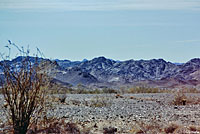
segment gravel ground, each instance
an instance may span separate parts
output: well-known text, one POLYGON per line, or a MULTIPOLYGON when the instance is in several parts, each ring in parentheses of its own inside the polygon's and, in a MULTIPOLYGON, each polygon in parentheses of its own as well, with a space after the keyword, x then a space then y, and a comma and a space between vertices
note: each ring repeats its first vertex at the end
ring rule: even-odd
MULTIPOLYGON (((172 122, 183 126, 194 125, 200 125, 200 105, 198 104, 194 105, 176 106, 169 103, 174 99, 174 94, 157 93, 159 94, 126 94, 118 96, 114 94, 109 94, 93 95, 87 94, 67 94, 66 99, 64 103, 61 103, 57 100, 63 95, 51 95, 49 101, 51 103, 51 107, 48 111, 48 117, 53 117, 65 119, 67 121, 78 123, 83 126, 88 128, 90 127, 92 133, 102 133, 103 127, 114 127, 118 129, 117 133, 128 133, 138 124, 142 123, 149 124, 158 123, 162 127, 166 126, 172 122)), ((1 122, 6 120, 5 114, 1 108, 0 110, 1 122)), ((200 94, 187 94, 188 97, 200 97, 200 94)), ((0 95, 0 105, 3 105, 3 99, 0 95)))

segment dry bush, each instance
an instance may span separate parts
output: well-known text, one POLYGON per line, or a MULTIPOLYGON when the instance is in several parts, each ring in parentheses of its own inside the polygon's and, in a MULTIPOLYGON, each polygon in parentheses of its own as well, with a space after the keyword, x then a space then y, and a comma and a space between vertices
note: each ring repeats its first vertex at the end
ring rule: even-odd
POLYGON ((104 132, 103 130, 103 134, 115 134, 117 132, 117 128, 111 127, 107 127, 109 128, 103 128, 104 132))
POLYGON ((111 98, 110 100, 108 97, 95 96, 89 103, 88 101, 88 105, 91 107, 110 107, 112 104, 111 98))
POLYGON ((74 90, 70 87, 63 87, 56 85, 58 86, 50 87, 48 89, 47 94, 51 94, 49 95, 56 94, 73 94, 74 92, 74 90))
POLYGON ((181 130, 182 129, 179 129, 183 127, 175 123, 171 123, 166 126, 162 126, 164 125, 160 122, 160 123, 159 125, 159 121, 155 120, 157 119, 153 119, 149 122, 145 122, 141 121, 137 122, 136 123, 130 131, 129 133, 132 134, 171 134, 181 130))
POLYGON ((81 131, 77 124, 73 123, 67 123, 62 119, 51 118, 44 120, 40 120, 37 124, 33 124, 30 128, 27 133, 32 134, 51 134, 49 133, 58 134, 80 134, 81 132, 81 131))
POLYGON ((190 131, 200 133, 200 127, 198 126, 191 125, 190 127, 189 125, 189 129, 190 131))
POLYGON ((85 89, 87 88, 83 89, 78 89, 73 91, 72 93, 77 94, 102 94, 103 92, 104 91, 97 89, 93 90, 85 89))
POLYGON ((145 123, 141 121, 136 123, 138 124, 133 128, 132 133, 140 134, 153 133, 161 133, 162 131, 162 129, 160 125, 161 124, 157 124, 159 123, 155 120, 151 120, 153 121, 149 123, 145 123))
POLYGON ((180 92, 185 93, 200 93, 200 90, 199 90, 195 88, 184 88, 180 90, 180 92))
MULTIPOLYGON (((41 73, 41 69, 39 66, 38 58, 36 56, 35 60, 35 64, 32 63, 29 56, 29 51, 28 49, 26 53, 23 48, 21 49, 13 43, 9 42, 10 47, 13 46, 17 47, 17 48, 20 52, 22 56, 22 60, 21 64, 15 65, 14 66, 10 64, 4 58, 4 62, 1 62, 1 67, 3 71, 4 76, 4 80, 2 80, 2 91, 5 101, 6 99, 7 104, 6 111, 7 109, 7 114, 12 123, 13 131, 14 134, 26 134, 28 128, 32 123, 37 122, 37 117, 41 114, 44 107, 45 92, 43 86, 45 86, 46 79, 45 75, 41 73)), ((3 59, 3 54, 2 57, 3 59)))
POLYGON ((177 92, 175 95, 174 99, 171 103, 175 105, 186 105, 188 99, 184 93, 182 92, 177 92))
POLYGON ((167 91, 163 90, 162 90, 158 88, 142 87, 133 87, 127 90, 129 91, 126 92, 131 93, 162 93, 167 91))
POLYGON ((110 88, 103 88, 102 91, 102 93, 109 94, 116 94, 118 92, 114 89, 110 88))
POLYGON ((171 123, 170 125, 165 128, 164 127, 164 132, 168 134, 169 133, 174 133, 180 126, 174 123, 171 123))
POLYGON ((187 97, 189 96, 186 96, 185 90, 180 90, 176 92, 174 98, 171 102, 171 104, 176 105, 189 105, 200 104, 200 98, 199 97, 191 96, 187 97))
MULTIPOLYGON (((87 130, 87 131, 80 127, 78 124, 69 122, 65 122, 65 120, 64 119, 48 118, 50 119, 41 120, 36 123, 38 124, 33 123, 28 129, 26 134, 89 134, 90 132, 90 130, 87 130)), ((11 130, 12 126, 11 125, 6 123, 1 126, 0 127, 5 129, 0 129, 0 134, 11 134, 14 132, 11 130)))

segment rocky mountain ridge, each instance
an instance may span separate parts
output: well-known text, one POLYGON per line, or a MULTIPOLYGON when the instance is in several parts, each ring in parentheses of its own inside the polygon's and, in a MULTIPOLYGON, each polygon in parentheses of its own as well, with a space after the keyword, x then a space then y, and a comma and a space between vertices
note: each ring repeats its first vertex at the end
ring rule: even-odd
MULTIPOLYGON (((105 58, 106 57, 98 57, 91 60, 75 61, 75 62, 68 60, 54 60, 44 59, 40 58, 39 61, 48 61, 48 63, 45 67, 50 76, 59 81, 63 83, 68 83, 75 86, 80 83, 84 85, 132 85, 136 84, 141 83, 154 86, 154 85, 164 87, 168 87, 176 85, 186 85, 197 86, 200 82, 200 58, 195 58, 185 63, 181 64, 176 64, 166 61, 162 59, 142 60, 137 60, 117 61, 105 58)), ((9 64, 15 64, 20 63, 23 58, 22 57, 18 57, 9 62, 9 64)), ((34 57, 30 57, 31 62, 35 63, 34 57)))

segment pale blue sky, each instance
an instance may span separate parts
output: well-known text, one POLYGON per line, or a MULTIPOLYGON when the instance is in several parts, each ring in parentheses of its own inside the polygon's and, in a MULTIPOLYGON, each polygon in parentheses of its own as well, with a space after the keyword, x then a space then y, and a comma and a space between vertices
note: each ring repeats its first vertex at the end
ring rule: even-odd
POLYGON ((200 0, 56 0, 0 0, 0 49, 4 51, 3 47, 7 44, 8 39, 22 46, 25 46, 29 45, 31 49, 35 49, 36 46, 39 47, 46 57, 56 59, 54 58, 76 60, 81 60, 85 58, 90 59, 101 56, 118 60, 139 59, 145 59, 162 58, 168 61, 177 62, 185 62, 195 57, 200 57, 200 0))

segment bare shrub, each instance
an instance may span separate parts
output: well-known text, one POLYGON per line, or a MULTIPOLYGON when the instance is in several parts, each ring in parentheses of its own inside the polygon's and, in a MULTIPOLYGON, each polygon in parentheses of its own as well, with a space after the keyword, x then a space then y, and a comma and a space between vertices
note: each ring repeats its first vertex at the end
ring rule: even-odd
MULTIPOLYGON (((11 121, 13 128, 13 133, 16 134, 26 134, 27 131, 29 126, 33 123, 37 121, 37 117, 39 116, 42 111, 44 107, 45 91, 43 87, 45 86, 45 76, 41 71, 38 60, 39 60, 37 56, 34 60, 35 64, 32 63, 30 58, 29 55, 29 50, 25 51, 24 50, 23 48, 20 48, 10 41, 9 42, 10 48, 11 46, 15 46, 19 51, 22 56, 21 57, 22 59, 21 64, 17 64, 13 66, 13 65, 9 64, 8 60, 4 59, 4 60, 5 61, 1 62, 1 67, 3 71, 4 76, 4 80, 2 80, 2 91, 4 98, 5 99, 7 103, 7 108, 6 106, 8 116, 11 121)), ((8 58, 9 56, 5 57, 8 58)))
POLYGON ((89 106, 92 107, 108 107, 112 105, 111 99, 107 98, 109 97, 96 96, 90 101, 89 106))
POLYGON ((196 104, 200 104, 200 98, 199 97, 191 96, 186 96, 186 94, 185 90, 180 90, 176 92, 174 98, 171 102, 171 104, 176 105, 190 105, 188 104, 192 105, 196 104))
POLYGON ((180 90, 182 93, 200 93, 200 90, 199 90, 195 88, 184 88, 180 90))
POLYGON ((80 134, 80 131, 75 123, 67 123, 65 126, 65 131, 69 133, 70 134, 80 134))
MULTIPOLYGON (((66 123, 64 119, 50 118, 49 119, 41 120, 38 121, 37 124, 32 124, 31 127, 29 127, 26 134, 88 134, 90 133, 90 129, 86 130, 79 125, 78 123, 67 122, 66 123)), ((12 131, 10 131, 10 127, 11 128, 9 124, 4 124, 4 126, 0 126, 0 128, 4 127, 5 128, 4 131, 1 131, 0 129, 0 134, 12 134, 12 131)))
POLYGON ((129 91, 126 92, 131 93, 162 93, 167 91, 163 90, 162 90, 158 88, 144 87, 133 87, 127 90, 129 91))
POLYGON ((152 119, 150 123, 141 121, 137 122, 137 123, 135 127, 132 131, 133 132, 137 134, 141 134, 152 133, 161 133, 162 132, 160 124, 156 121, 158 120, 152 119))
POLYGON ((60 95, 59 94, 59 99, 61 103, 65 103, 66 97, 68 97, 64 94, 60 95))
POLYGON ((179 127, 180 126, 174 123, 171 123, 169 126, 164 129, 164 132, 167 133, 171 133, 175 132, 175 129, 176 131, 179 127))
POLYGON ((190 125, 189 128, 190 131, 199 133, 200 131, 200 127, 198 126, 190 125))
POLYGON ((56 134, 80 134, 81 131, 77 124, 68 122, 67 124, 63 119, 50 118, 50 119, 45 120, 41 120, 37 123, 39 124, 32 125, 32 126, 28 131, 28 133, 33 134, 51 134, 49 133, 56 134))
POLYGON ((103 128, 104 132, 103 130, 103 134, 115 134, 117 132, 117 128, 111 127, 107 128, 103 128))
POLYGON ((179 92, 176 93, 173 101, 172 100, 172 104, 177 105, 186 105, 186 103, 188 99, 184 93, 179 91, 179 92))
POLYGON ((116 94, 118 92, 114 89, 108 88, 103 88, 102 91, 102 93, 111 94, 116 94))

